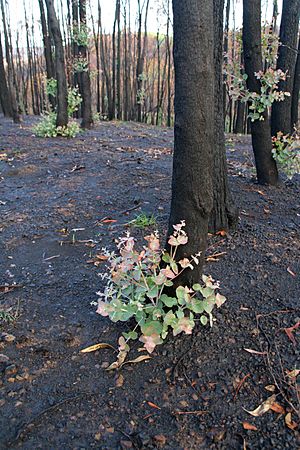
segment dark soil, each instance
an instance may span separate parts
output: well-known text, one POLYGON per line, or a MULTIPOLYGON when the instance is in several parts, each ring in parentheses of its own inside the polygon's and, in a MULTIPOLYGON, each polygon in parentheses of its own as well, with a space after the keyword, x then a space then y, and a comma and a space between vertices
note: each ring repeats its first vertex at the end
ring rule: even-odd
MULTIPOLYGON (((124 225, 142 211, 157 216, 158 227, 163 236, 166 232, 170 196, 172 131, 134 124, 101 123, 93 130, 73 140, 35 138, 31 129, 33 119, 27 118, 21 128, 1 118, 0 125, 0 315, 9 311, 11 322, 1 321, 0 366, 0 448, 27 449, 240 449, 295 449, 299 447, 299 415, 299 385, 297 398, 295 378, 289 377, 286 372, 299 368, 299 328, 287 333, 284 329, 300 323, 299 280, 300 272, 299 249, 299 181, 283 183, 278 189, 255 185, 249 137, 232 137, 228 142, 230 180, 240 213, 239 229, 228 236, 210 236, 208 255, 227 252, 207 264, 205 271, 221 281, 222 291, 229 299, 216 315, 217 321, 212 329, 199 326, 192 336, 177 337, 160 346, 149 361, 124 367, 120 373, 108 373, 105 369, 116 357, 110 349, 87 354, 79 353, 82 348, 100 342, 116 345, 118 337, 127 327, 123 324, 113 324, 96 314, 91 302, 97 299, 96 292, 104 287, 99 274, 105 267, 86 263, 105 247, 114 248, 114 240, 126 230, 124 225), (274 393, 279 412, 269 411, 260 417, 254 417, 243 409, 253 410, 274 393), (243 421, 257 426, 257 431, 248 431, 243 428, 243 421), (287 426, 290 411, 294 424, 287 426), (273 393, 266 389, 267 385, 275 385, 273 393), (3 285, 16 285, 10 291, 3 285), (245 348, 262 353, 248 353, 245 348)), ((148 231, 132 230, 138 238, 148 231)), ((132 350, 132 358, 138 355, 136 345, 132 350)))

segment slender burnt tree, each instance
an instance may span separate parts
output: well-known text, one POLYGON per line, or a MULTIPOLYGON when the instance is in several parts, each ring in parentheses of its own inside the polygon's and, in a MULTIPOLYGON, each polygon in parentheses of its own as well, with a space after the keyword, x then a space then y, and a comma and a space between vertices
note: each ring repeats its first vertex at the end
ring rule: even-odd
MULTIPOLYGON (((47 80, 55 78, 55 70, 51 46, 51 40, 47 24, 47 20, 44 5, 44 0, 39 0, 40 14, 42 31, 44 50, 44 55, 46 64, 46 68, 47 80)), ((49 95, 49 102, 54 110, 56 104, 54 96, 49 95)))
POLYGON ((92 110, 92 105, 91 86, 89 65, 88 58, 88 32, 86 20, 86 0, 79 0, 79 9, 80 29, 80 33, 83 38, 79 43, 78 49, 79 51, 79 57, 83 60, 85 65, 85 69, 80 72, 80 90, 82 97, 82 118, 81 127, 86 129, 90 129, 93 123, 92 110))
POLYGON ((223 20, 224 0, 214 0, 214 70, 215 74, 214 78, 215 82, 214 89, 215 101, 214 99, 215 113, 214 131, 215 133, 215 141, 213 149, 213 162, 214 166, 213 185, 214 202, 209 225, 209 231, 215 233, 221 230, 227 230, 232 227, 237 223, 238 215, 237 210, 234 204, 230 190, 228 180, 224 130, 225 126, 224 121, 223 98, 223 76, 222 72, 223 60, 223 20))
POLYGON ((293 126, 298 124, 299 117, 298 116, 299 104, 300 82, 300 37, 299 35, 298 44, 298 51, 297 60, 295 68, 294 80, 292 96, 292 117, 291 115, 292 120, 292 124, 293 126))
POLYGON ((13 115, 12 106, 11 104, 9 91, 7 83, 6 74, 4 66, 3 54, 3 50, 1 38, 1 32, 0 34, 0 97, 2 109, 5 117, 12 117, 13 115))
POLYGON ((276 136, 277 132, 281 131, 285 134, 289 134, 292 132, 294 123, 292 123, 292 98, 294 83, 294 78, 297 55, 298 34, 299 30, 300 6, 300 0, 283 0, 281 24, 280 27, 280 44, 278 52, 277 69, 280 69, 287 73, 286 80, 280 81, 279 86, 280 91, 290 92, 290 97, 286 97, 283 102, 275 102, 272 107, 271 126, 272 124, 272 135, 276 136))
MULTIPOLYGON (((261 43, 261 0, 243 0, 243 43, 245 72, 248 76, 247 81, 247 87, 252 92, 256 92, 259 96, 261 92, 261 86, 260 81, 256 78, 255 73, 263 70, 262 52, 261 43)), ((263 184, 276 185, 278 182, 278 173, 276 163, 272 156, 272 149, 271 130, 267 108, 262 115, 264 120, 256 120, 251 123, 251 127, 252 143, 255 159, 258 183, 263 184)))
POLYGON ((47 8, 49 23, 50 30, 53 37, 55 48, 55 67, 57 83, 57 113, 56 126, 67 126, 68 122, 67 82, 66 75, 64 50, 61 32, 55 10, 53 0, 45 0, 47 8))
POLYGON ((20 123, 21 119, 19 114, 17 101, 16 98, 16 92, 14 82, 13 67, 12 48, 9 41, 8 26, 7 27, 8 21, 6 17, 4 4, 3 0, 0 0, 1 5, 2 19, 3 30, 4 36, 5 52, 7 68, 7 85, 9 92, 9 99, 11 106, 12 116, 14 123, 20 123))
POLYGON ((175 134, 171 208, 169 222, 169 233, 173 232, 173 225, 185 219, 189 242, 184 246, 180 247, 179 258, 189 256, 201 251, 202 255, 200 264, 193 270, 183 271, 183 277, 179 280, 180 284, 189 285, 199 281, 202 273, 202 268, 207 241, 208 224, 213 205, 213 174, 214 120, 214 61, 213 46, 214 42, 213 19, 213 2, 202 0, 173 0, 174 30, 175 97, 175 134))

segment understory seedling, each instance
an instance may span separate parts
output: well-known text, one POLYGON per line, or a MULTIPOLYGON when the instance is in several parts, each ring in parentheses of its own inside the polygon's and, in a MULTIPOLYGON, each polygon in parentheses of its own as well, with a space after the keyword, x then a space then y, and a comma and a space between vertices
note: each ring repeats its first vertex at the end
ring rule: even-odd
POLYGON ((129 332, 124 332, 122 337, 120 351, 122 356, 129 351, 128 341, 138 339, 144 344, 144 348, 151 354, 156 346, 163 343, 171 331, 174 337, 182 333, 191 334, 197 320, 203 325, 209 323, 212 327, 214 319, 212 313, 215 307, 219 307, 225 302, 226 298, 218 293, 219 282, 215 282, 211 276, 202 275, 202 279, 191 287, 185 286, 178 286, 173 295, 166 294, 166 288, 171 288, 174 284, 174 280, 180 276, 187 269, 193 270, 195 266, 199 264, 199 253, 177 261, 176 256, 179 247, 185 245, 188 241, 188 237, 184 229, 185 224, 183 220, 180 224, 174 225, 174 231, 168 241, 170 252, 161 248, 158 231, 144 237, 147 243, 140 250, 136 249, 136 242, 129 232, 117 241, 118 254, 103 250, 108 258, 109 267, 107 272, 101 275, 106 284, 104 291, 98 292, 99 298, 97 312, 104 317, 108 317, 114 322, 126 322, 134 320, 134 324, 129 332))
POLYGON ((153 214, 149 215, 143 212, 142 211, 139 215, 135 215, 137 216, 131 221, 126 224, 129 225, 130 225, 136 228, 140 228, 143 229, 151 226, 155 226, 157 225, 156 218, 153 214))
MULTIPOLYGON (((72 119, 73 113, 77 111, 82 101, 82 99, 79 93, 78 88, 68 88, 68 112, 69 122, 67 126, 56 126, 57 115, 56 111, 50 111, 46 113, 42 116, 42 120, 33 128, 35 135, 39 137, 46 137, 46 138, 59 136, 63 137, 72 138, 76 137, 80 130, 79 124, 72 119)), ((57 88, 57 80, 49 79, 47 82, 47 91, 48 95, 56 96, 57 88)))
POLYGON ((10 313, 6 311, 2 310, 0 310, 0 325, 2 321, 3 322, 10 323, 15 321, 16 319, 17 318, 10 313))
POLYGON ((286 175, 290 179, 292 179, 294 175, 300 173, 300 137, 299 133, 295 128, 295 132, 291 135, 285 135, 281 132, 278 132, 276 136, 272 138, 273 147, 272 151, 273 157, 276 161, 279 167, 286 175))

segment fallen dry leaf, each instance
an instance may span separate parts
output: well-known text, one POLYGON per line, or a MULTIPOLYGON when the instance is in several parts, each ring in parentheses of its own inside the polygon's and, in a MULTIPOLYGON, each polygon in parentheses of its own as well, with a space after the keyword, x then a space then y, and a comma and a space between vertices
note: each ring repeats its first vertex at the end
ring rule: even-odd
POLYGON ((243 424, 242 424, 244 429, 247 430, 257 431, 258 430, 256 426, 251 424, 247 422, 243 422, 243 424))
POLYGON ((128 352, 128 350, 120 350, 118 354, 117 360, 114 362, 106 369, 107 371, 114 370, 121 368, 127 356, 128 352))
POLYGON ((299 369, 295 369, 291 371, 286 370, 286 373, 289 378, 294 379, 300 374, 300 370, 299 369))
POLYGON ((244 350, 252 354, 259 355, 266 355, 267 353, 268 352, 263 352, 257 351, 252 349, 244 348, 244 350))
POLYGON ((161 408, 159 406, 152 402, 151 401, 147 401, 147 404, 151 407, 155 409, 161 410, 161 408))
POLYGON ((244 407, 243 409, 248 413, 255 417, 257 417, 261 416, 271 409, 271 406, 275 403, 276 397, 276 395, 274 394, 266 400, 260 405, 255 409, 252 411, 246 410, 244 407))
POLYGON ((109 260, 107 255, 100 254, 96 254, 95 257, 86 261, 88 265, 89 264, 95 264, 93 265, 98 266, 105 261, 109 260))
POLYGON ((275 402, 275 403, 272 404, 270 409, 275 412, 279 414, 283 414, 285 413, 285 409, 279 404, 275 402))
POLYGON ((291 413, 287 413, 289 414, 286 414, 285 419, 285 423, 286 425, 289 429, 294 430, 298 427, 298 424, 296 423, 292 420, 292 416, 291 413))
POLYGON ((121 374, 117 377, 116 382, 116 387, 122 387, 124 383, 124 378, 122 374, 121 374))
POLYGON ((114 350, 116 350, 113 346, 107 343, 100 343, 93 345, 83 349, 79 352, 83 353, 87 353, 96 351, 100 349, 106 349, 110 348, 114 350))
POLYGON ((265 389, 270 392, 275 392, 276 388, 275 385, 267 385, 266 387, 265 385, 265 389))
POLYGON ((104 219, 100 221, 102 222, 101 223, 107 224, 112 223, 113 223, 117 222, 117 220, 111 219, 104 219))
POLYGON ((284 330, 288 337, 295 346, 296 346, 296 340, 293 334, 293 331, 297 329, 300 325, 300 321, 298 321, 294 326, 287 328, 282 329, 284 330))
POLYGON ((221 230, 217 232, 216 235, 218 235, 223 237, 227 236, 227 232, 225 230, 221 230))
POLYGON ((143 355, 141 356, 140 356, 133 360, 126 361, 121 365, 130 364, 134 364, 147 360, 151 359, 151 356, 147 355, 143 355))

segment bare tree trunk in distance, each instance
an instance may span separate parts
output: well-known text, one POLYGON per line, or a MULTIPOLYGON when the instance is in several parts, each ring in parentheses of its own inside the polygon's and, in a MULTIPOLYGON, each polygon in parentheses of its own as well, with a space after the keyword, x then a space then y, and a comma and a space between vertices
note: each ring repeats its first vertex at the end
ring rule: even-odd
POLYGON ((5 48, 7 68, 7 84, 9 92, 9 101, 11 102, 11 106, 12 116, 14 123, 20 123, 21 121, 18 109, 16 98, 16 94, 13 82, 12 63, 12 55, 10 49, 6 22, 7 22, 5 14, 5 10, 3 0, 1 0, 1 5, 2 17, 4 37, 5 48))
POLYGON ((10 96, 8 88, 5 70, 4 66, 3 55, 3 51, 1 37, 1 32, 0 35, 0 96, 1 104, 3 111, 5 117, 12 117, 13 115, 12 107, 10 99, 10 96))
POLYGON ((278 89, 290 93, 291 97, 286 97, 284 101, 278 102, 274 102, 272 106, 271 124, 272 130, 272 135, 276 136, 279 131, 283 132, 285 134, 289 134, 293 131, 292 114, 292 97, 294 81, 294 77, 297 55, 297 51, 300 11, 300 0, 283 0, 281 24, 280 27, 280 44, 278 52, 277 68, 287 72, 286 80, 280 81, 278 89))
MULTIPOLYGON (((79 54, 86 62, 87 66, 86 70, 80 71, 80 86, 82 98, 82 117, 81 128, 85 129, 89 129, 93 126, 92 107, 91 91, 90 72, 88 58, 87 44, 86 43, 83 45, 79 45, 79 54)), ((86 22, 86 0, 79 0, 79 9, 80 23, 80 27, 83 31, 87 33, 86 22)))
POLYGON ((213 2, 202 0, 173 0, 174 28, 175 97, 175 135, 173 168, 171 211, 169 221, 169 234, 173 232, 173 225, 185 219, 189 242, 178 249, 178 258, 187 257, 200 251, 202 252, 201 263, 193 270, 186 270, 178 280, 178 284, 190 286, 201 279, 202 269, 207 241, 208 224, 213 205, 213 162, 212 158, 215 141, 214 119, 214 63, 213 46, 214 42, 213 11, 213 2))
MULTIPOLYGON (((261 0, 243 0, 243 44, 244 54, 245 72, 248 76, 247 81, 247 86, 250 91, 254 92, 261 93, 261 85, 259 80, 255 77, 255 73, 263 70, 261 42, 261 0)), ((266 109, 263 115, 264 120, 256 120, 251 123, 252 144, 255 158, 258 184, 263 184, 276 185, 278 182, 278 173, 276 163, 272 156, 272 149, 271 130, 268 112, 266 109)))
POLYGON ((299 103, 300 81, 300 36, 299 36, 297 60, 295 68, 294 81, 292 95, 292 116, 291 114, 292 122, 292 126, 297 126, 298 124, 299 116, 298 118, 299 110, 299 103))
POLYGON ((65 64, 64 51, 61 32, 59 26, 53 2, 53 0, 45 0, 47 8, 49 23, 55 46, 55 59, 57 86, 57 113, 56 126, 67 126, 68 124, 67 82, 66 77, 65 64))
MULTIPOLYGON (((43 0, 39 0, 40 14, 41 20, 42 32, 44 48, 44 54, 46 65, 47 80, 55 78, 55 71, 51 47, 51 41, 50 36, 48 30, 47 23, 44 6, 43 0)), ((55 99, 51 94, 49 97, 49 101, 53 109, 54 109, 56 105, 55 99)))
POLYGON ((223 20, 224 0, 213 0, 214 8, 214 67, 215 71, 214 78, 215 82, 214 86, 215 128, 215 141, 213 149, 213 163, 214 167, 213 186, 214 201, 209 224, 209 232, 215 233, 221 230, 227 230, 237 224, 238 218, 238 212, 234 204, 230 190, 228 180, 224 129, 225 129, 223 104, 223 73, 222 69, 223 65, 223 20))

